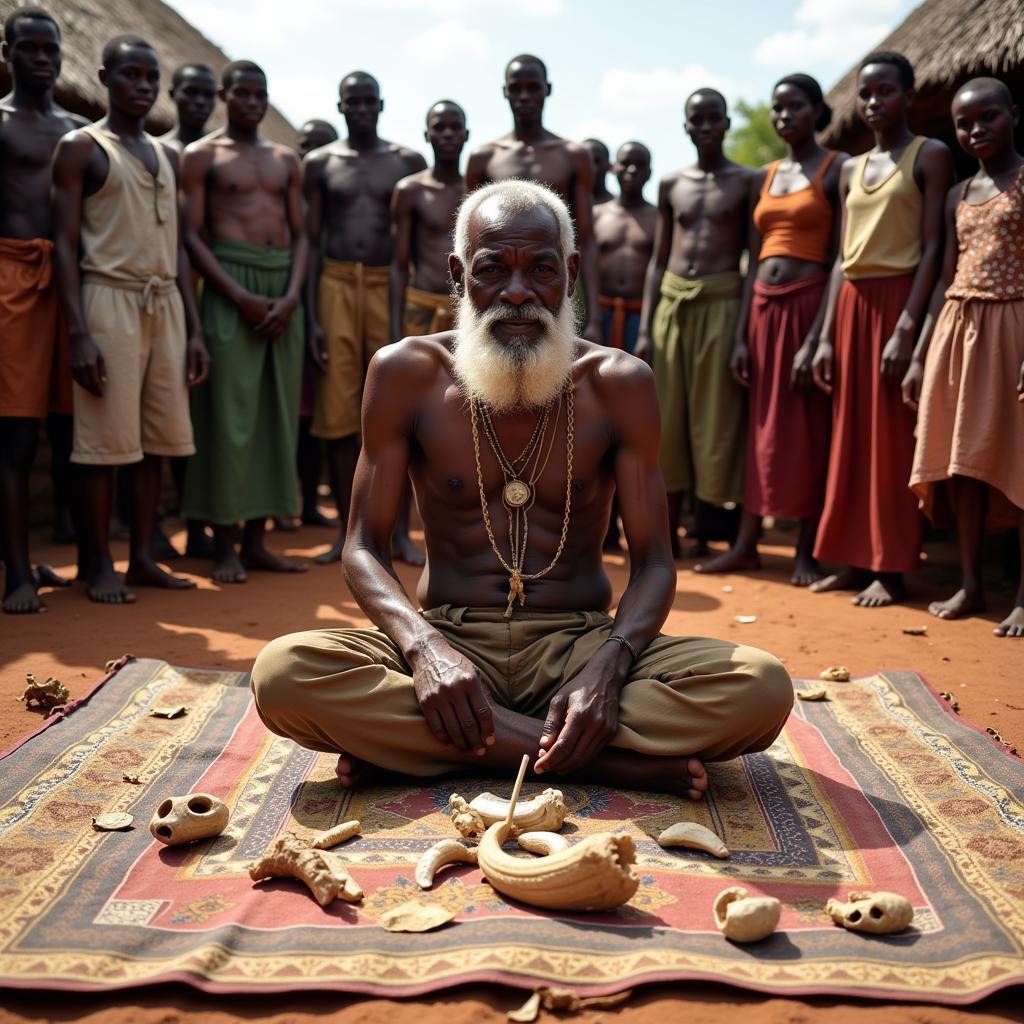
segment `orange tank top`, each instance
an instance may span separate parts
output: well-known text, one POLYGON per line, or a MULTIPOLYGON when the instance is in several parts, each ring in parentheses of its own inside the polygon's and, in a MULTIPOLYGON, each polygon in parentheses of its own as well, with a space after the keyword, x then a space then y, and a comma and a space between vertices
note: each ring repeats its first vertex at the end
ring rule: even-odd
POLYGON ((771 195, 770 189, 781 160, 771 163, 753 215, 755 226, 762 237, 759 259, 763 260, 773 256, 781 256, 823 264, 827 262, 832 235, 834 212, 822 186, 823 179, 837 153, 830 152, 808 186, 787 194, 771 195))

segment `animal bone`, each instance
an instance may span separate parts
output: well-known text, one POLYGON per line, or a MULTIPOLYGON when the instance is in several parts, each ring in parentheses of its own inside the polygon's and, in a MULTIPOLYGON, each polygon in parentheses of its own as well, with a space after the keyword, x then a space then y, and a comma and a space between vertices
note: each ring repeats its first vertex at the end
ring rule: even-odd
POLYGON ((220 835, 228 824, 230 810, 219 798, 205 793, 195 793, 166 799, 158 807, 149 825, 150 832, 157 841, 168 846, 175 846, 220 835))
POLYGON ((97 831, 123 831, 133 828, 133 815, 123 812, 112 812, 92 818, 92 828, 97 831))
POLYGON ((849 930, 875 934, 889 934, 901 932, 909 926, 914 916, 913 907, 905 897, 891 892, 850 892, 848 896, 848 903, 829 898, 825 908, 835 923, 849 930))
POLYGON ((828 693, 827 689, 822 687, 805 690, 797 690, 796 695, 800 700, 809 701, 824 701, 828 700, 828 693))
POLYGON ((249 867, 249 875, 255 882, 272 877, 292 877, 306 884, 319 904, 324 908, 335 899, 340 898, 347 902, 359 902, 363 896, 363 891, 347 870, 338 856, 328 851, 315 849, 294 835, 286 835, 278 838, 269 846, 263 858, 249 867))
POLYGON ((547 856, 567 850, 570 845, 567 839, 558 833, 547 831, 532 831, 522 833, 517 837, 517 842, 520 848, 529 852, 547 856))
POLYGON ((378 922, 385 930, 396 932, 423 932, 435 929, 455 919, 456 913, 437 904, 430 904, 412 900, 386 911, 380 915, 378 922))
POLYGON ((712 831, 697 823, 685 821, 676 824, 663 831, 657 838, 658 844, 664 848, 680 846, 702 850, 709 853, 718 858, 729 858, 729 851, 719 836, 712 831))
POLYGON ((770 935, 778 925, 781 911, 780 900, 770 897, 748 897, 748 891, 741 887, 729 887, 719 893, 712 907, 717 926, 726 938, 741 943, 758 941, 770 935))
MULTIPOLYGON (((458 794, 453 794, 449 799, 449 805, 452 809, 452 822, 465 837, 480 835, 491 825, 504 820, 508 814, 509 801, 485 791, 468 803, 458 794)), ((539 830, 554 831, 561 828, 567 812, 562 791, 550 788, 518 805, 512 821, 513 832, 539 830)))
POLYGON ((844 682, 849 681, 851 677, 850 670, 845 666, 831 666, 821 672, 819 676, 820 679, 827 682, 844 682))
POLYGON ((47 718, 55 709, 66 704, 70 698, 69 690, 57 679, 53 677, 48 677, 45 683, 39 683, 32 673, 26 673, 26 686, 22 696, 17 699, 24 702, 28 710, 45 710, 47 718))
POLYGON ((315 836, 311 846, 316 849, 329 849, 359 834, 361 830, 361 824, 359 820, 351 820, 339 824, 330 829, 315 836))
POLYGON ((456 839, 444 839, 430 847, 420 858, 417 864, 414 877, 418 885, 424 889, 431 889, 435 872, 442 866, 457 862, 477 864, 477 848, 468 848, 456 839))
POLYGON ((491 825, 484 834, 478 849, 478 862, 486 879, 496 891, 516 900, 546 909, 567 910, 607 910, 620 906, 633 896, 639 885, 639 878, 630 869, 636 858, 631 837, 601 833, 592 835, 566 850, 545 857, 528 859, 513 857, 503 851, 502 844, 510 836, 519 792, 529 759, 524 755, 505 820, 491 825))

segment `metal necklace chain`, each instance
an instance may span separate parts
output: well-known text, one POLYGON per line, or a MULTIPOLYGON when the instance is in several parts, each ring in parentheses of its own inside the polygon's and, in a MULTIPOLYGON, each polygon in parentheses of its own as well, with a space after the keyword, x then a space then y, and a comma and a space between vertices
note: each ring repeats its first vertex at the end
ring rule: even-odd
MULTIPOLYGON (((523 574, 528 534, 528 507, 526 501, 508 507, 510 522, 510 562, 504 558, 495 540, 483 480, 480 452, 478 420, 482 420, 482 408, 476 399, 470 399, 470 413, 474 454, 483 521, 490 544, 501 566, 509 575, 509 594, 505 617, 511 618, 516 600, 522 607, 527 603, 524 584, 541 578, 553 569, 562 555, 567 538, 571 512, 572 472, 574 449, 574 390, 571 380, 566 386, 566 496, 561 534, 553 557, 546 567, 536 573, 523 574), (520 514, 522 518, 521 540, 519 525, 520 514)), ((554 440, 554 433, 542 465, 538 449, 538 467, 531 483, 536 482, 546 466, 554 440)), ((533 502, 533 488, 529 487, 529 507, 533 502)))
POLYGON ((480 420, 497 459, 505 474, 516 479, 519 475, 518 467, 521 463, 525 467, 541 440, 546 429, 550 410, 550 402, 544 406, 538 417, 531 436, 522 452, 515 460, 509 461, 503 452, 490 416, 490 412, 486 404, 480 405, 479 410, 480 420))

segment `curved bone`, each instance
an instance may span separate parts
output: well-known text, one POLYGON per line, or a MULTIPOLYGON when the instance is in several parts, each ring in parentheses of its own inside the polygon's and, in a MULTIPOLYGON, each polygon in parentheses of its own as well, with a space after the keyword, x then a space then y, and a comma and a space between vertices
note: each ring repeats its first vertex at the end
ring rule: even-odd
POLYGON ((487 826, 480 814, 470 807, 466 800, 458 794, 452 794, 449 799, 450 816, 453 824, 462 836, 470 838, 482 835, 487 826))
MULTIPOLYGON (((453 822, 458 830, 466 837, 480 835, 491 825, 505 820, 511 801, 486 791, 467 803, 459 794, 452 794, 449 800, 453 822)), ((549 788, 529 799, 517 802, 513 820, 513 835, 521 831, 532 831, 536 830, 557 831, 562 827, 567 812, 562 791, 549 788)))
POLYGON ((414 876, 417 883, 423 890, 431 888, 436 871, 447 864, 456 863, 477 864, 477 849, 467 847, 456 839, 444 839, 430 847, 420 858, 416 867, 414 876))
POLYGON ((547 831, 531 831, 519 834, 516 838, 520 848, 529 852, 546 856, 561 852, 569 848, 570 844, 566 838, 558 833, 547 831))
POLYGON ((889 892, 850 892, 846 903, 830 898, 825 907, 834 922, 849 930, 875 934, 893 934, 905 930, 913 920, 914 910, 909 901, 901 895, 889 892))
POLYGON ((828 700, 828 690, 824 687, 815 687, 809 689, 796 691, 796 695, 800 700, 807 701, 824 701, 828 700))
POLYGON ((511 827, 506 821, 490 825, 482 839, 478 851, 478 862, 487 880, 495 890, 513 899, 546 909, 567 910, 606 910, 615 908, 629 900, 638 889, 639 879, 630 869, 636 858, 631 837, 601 833, 589 836, 565 850, 545 857, 526 859, 511 856, 502 850, 502 844, 508 837, 511 827))
POLYGON ((312 844, 313 848, 322 850, 331 848, 359 834, 361 830, 361 824, 359 820, 351 820, 339 824, 324 832, 317 834, 314 838, 312 844))
POLYGON ((359 902, 363 896, 363 891, 351 876, 338 856, 329 851, 316 849, 293 835, 280 836, 269 846, 263 858, 249 868, 250 877, 255 881, 271 877, 292 877, 305 883, 319 904, 324 907, 337 898, 350 902, 359 902))
POLYGON ((664 848, 680 846, 689 848, 702 850, 719 858, 729 858, 729 850, 718 835, 698 823, 685 821, 676 824, 663 831, 657 838, 658 844, 664 848))
POLYGON ((752 942, 767 938, 777 927, 781 911, 780 900, 770 897, 748 897, 746 888, 729 886, 716 897, 713 908, 716 925, 726 938, 736 942, 752 942))

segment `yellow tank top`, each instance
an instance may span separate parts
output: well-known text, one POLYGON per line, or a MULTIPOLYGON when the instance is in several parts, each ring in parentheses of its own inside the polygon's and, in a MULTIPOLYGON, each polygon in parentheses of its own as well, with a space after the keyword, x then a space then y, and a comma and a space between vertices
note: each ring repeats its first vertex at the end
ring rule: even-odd
POLYGON ((904 151, 892 172, 880 183, 871 187, 865 186, 863 181, 868 155, 858 156, 845 203, 846 220, 843 241, 843 272, 851 279, 898 276, 913 271, 920 262, 923 196, 914 178, 914 166, 918 152, 925 141, 924 137, 916 136, 904 151))
POLYGON ((145 136, 157 154, 158 172, 155 178, 138 158, 126 150, 116 135, 104 127, 90 125, 81 129, 92 137, 108 157, 109 169, 102 187, 83 201, 81 225, 82 271, 95 277, 131 285, 156 279, 170 283, 176 278, 178 249, 177 189, 173 171, 161 144, 149 135, 145 136))

